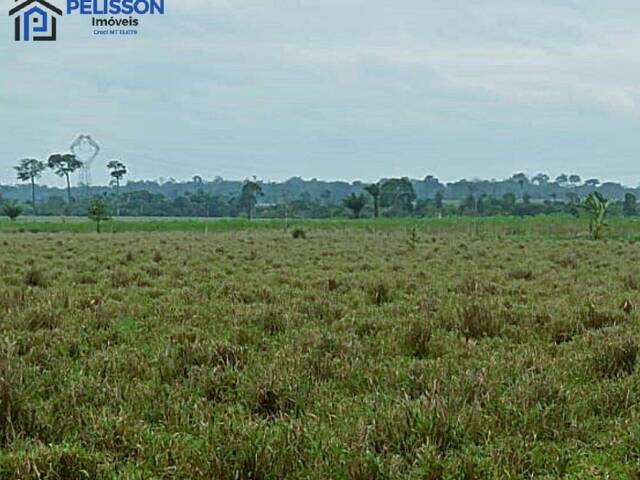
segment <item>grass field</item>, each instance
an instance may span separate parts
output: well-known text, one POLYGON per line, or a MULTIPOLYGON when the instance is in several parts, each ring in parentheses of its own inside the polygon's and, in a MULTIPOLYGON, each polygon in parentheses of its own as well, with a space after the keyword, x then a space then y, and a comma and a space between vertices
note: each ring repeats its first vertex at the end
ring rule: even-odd
MULTIPOLYGON (((441 219, 431 218, 414 219, 410 218, 366 219, 357 220, 343 219, 307 220, 258 219, 251 221, 240 218, 207 219, 163 218, 119 218, 103 223, 103 233, 150 232, 175 232, 212 233, 246 231, 282 230, 300 227, 309 230, 339 230, 398 231, 416 227, 426 236, 452 235, 463 236, 471 239, 534 238, 557 239, 576 239, 588 237, 588 220, 564 215, 540 216, 520 218, 503 216, 495 217, 449 217, 441 219)), ((69 217, 63 218, 49 217, 23 218, 18 221, 0 220, 0 232, 11 233, 95 233, 95 224, 86 218, 69 217)), ((633 219, 613 218, 608 221, 607 236, 611 238, 638 241, 640 237, 640 221, 633 219)))
POLYGON ((587 241, 584 223, 561 218, 426 221, 295 222, 306 230, 306 238, 294 239, 281 222, 195 221, 113 221, 114 235, 76 234, 92 227, 87 222, 0 222, 0 479, 411 479, 640 478, 640 374, 637 364, 640 329, 640 231, 635 222, 613 221, 606 241, 587 241), (407 228, 417 223, 417 237, 408 242, 407 228))

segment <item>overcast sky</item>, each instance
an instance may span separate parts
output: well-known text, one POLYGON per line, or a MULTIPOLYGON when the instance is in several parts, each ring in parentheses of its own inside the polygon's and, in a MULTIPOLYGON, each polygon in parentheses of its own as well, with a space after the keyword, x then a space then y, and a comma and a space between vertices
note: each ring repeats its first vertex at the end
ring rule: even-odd
POLYGON ((90 133, 103 147, 93 172, 94 183, 107 183, 104 163, 115 157, 130 165, 131 178, 189 178, 194 175, 242 179, 254 175, 269 181, 295 176, 368 181, 391 176, 423 177, 431 173, 445 180, 465 178, 503 178, 517 171, 579 174, 636 185, 640 184, 640 4, 635 0, 479 0, 166 0, 166 16, 142 19, 138 38, 95 38, 88 17, 63 17, 57 42, 15 43, 9 16, 0 25, 0 183, 14 182, 13 165, 22 157, 46 158, 50 153, 66 151, 77 134, 90 133))

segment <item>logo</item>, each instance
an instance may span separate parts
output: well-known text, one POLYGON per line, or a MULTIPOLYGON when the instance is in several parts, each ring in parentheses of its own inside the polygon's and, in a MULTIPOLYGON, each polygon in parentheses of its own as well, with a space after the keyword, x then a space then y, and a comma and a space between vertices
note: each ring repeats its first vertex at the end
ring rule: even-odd
MULTIPOLYGON (((24 0, 9 11, 9 16, 14 17, 15 15, 14 23, 15 41, 55 41, 57 37, 57 17, 62 16, 62 11, 50 3, 44 0, 24 0)), ((21 0, 15 0, 17 3, 21 0)))

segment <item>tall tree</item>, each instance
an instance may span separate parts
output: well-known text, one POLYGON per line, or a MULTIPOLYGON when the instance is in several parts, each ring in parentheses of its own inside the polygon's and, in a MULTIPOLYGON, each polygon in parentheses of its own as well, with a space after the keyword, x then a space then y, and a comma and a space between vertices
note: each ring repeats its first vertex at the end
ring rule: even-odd
POLYGON ((247 180, 243 185, 241 192, 240 199, 240 206, 246 209, 247 215, 248 220, 251 220, 253 212, 257 203, 257 197, 264 195, 262 188, 260 184, 254 181, 247 180))
POLYGON ((116 188, 116 216, 120 216, 120 183, 121 181, 127 173, 127 169, 126 165, 118 160, 113 160, 107 163, 107 167, 110 171, 110 175, 112 178, 112 184, 115 184, 116 188))
POLYGON ((572 184, 576 185, 580 183, 581 182, 581 178, 580 176, 576 174, 573 174, 569 176, 568 181, 572 184))
POLYGON ((48 167, 52 169, 56 175, 62 178, 66 178, 67 192, 67 200, 70 205, 71 202, 71 196, 70 175, 82 167, 83 163, 77 159, 75 155, 71 154, 52 154, 48 160, 48 167))
POLYGON ((410 180, 406 178, 397 178, 385 180, 381 185, 381 206, 390 207, 399 212, 411 212, 416 196, 413 186, 410 180))
POLYGON ((593 179, 589 179, 584 182, 584 185, 589 187, 596 188, 601 183, 599 179, 591 178, 593 179))
POLYGON ((507 192, 509 193, 505 193, 502 197, 502 206, 505 212, 512 212, 515 207, 516 202, 517 198, 515 194, 511 192, 507 192))
POLYGON ((359 219, 362 211, 366 205, 366 197, 362 194, 358 194, 352 193, 343 200, 343 205, 347 208, 352 211, 354 218, 359 219))
POLYGON ((512 176, 512 180, 516 182, 517 182, 520 187, 520 195, 522 199, 524 195, 524 187, 528 182, 529 184, 529 180, 525 173, 517 173, 512 176))
POLYGON ((36 205, 35 190, 36 182, 35 184, 36 179, 40 178, 43 171, 45 170, 46 166, 43 162, 36 159, 22 159, 17 167, 13 167, 17 172, 17 178, 21 181, 27 182, 28 180, 31 184, 32 202, 33 213, 37 214, 36 205))
POLYGON ((378 218, 379 216, 380 205, 381 189, 379 183, 375 183, 367 186, 363 189, 372 197, 374 204, 374 218, 378 218))
POLYGON ((623 209, 623 216, 633 216, 637 215, 637 198, 634 194, 630 193, 626 193, 624 198, 623 209))
POLYGON ((476 200, 473 194, 469 194, 463 201, 459 209, 462 214, 473 215, 477 214, 477 207, 476 200))
POLYGON ((539 173, 532 178, 532 182, 540 186, 543 185, 547 184, 549 182, 550 178, 547 174, 541 173, 539 173))
POLYGON ((444 194, 442 190, 438 190, 435 195, 434 198, 435 207, 439 214, 440 213, 441 213, 444 206, 444 194))
POLYGON ((191 200, 194 204, 198 205, 198 215, 204 217, 210 217, 210 206, 213 201, 213 197, 209 194, 204 192, 200 187, 195 194, 191 194, 191 200))

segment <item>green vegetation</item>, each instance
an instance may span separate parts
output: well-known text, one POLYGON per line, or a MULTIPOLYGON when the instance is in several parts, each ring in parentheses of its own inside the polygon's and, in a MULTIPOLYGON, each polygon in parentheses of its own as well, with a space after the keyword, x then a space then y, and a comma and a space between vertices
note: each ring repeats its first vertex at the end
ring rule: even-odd
POLYGON ((343 205, 352 212, 354 218, 358 219, 361 215, 362 210, 364 209, 367 203, 366 197, 362 194, 357 194, 353 193, 346 197, 343 201, 343 205))
POLYGON ((251 220, 258 201, 258 197, 263 196, 263 191, 261 185, 253 181, 245 181, 242 187, 240 196, 237 202, 240 208, 245 210, 247 215, 247 219, 251 220))
POLYGON ((11 201, 6 201, 2 206, 2 213, 6 216, 14 223, 21 214, 22 214, 23 210, 21 206, 15 202, 11 201))
POLYGON ((71 175, 82 167, 82 162, 77 159, 73 154, 52 154, 49 158, 47 163, 48 167, 54 171, 56 175, 66 180, 67 192, 67 201, 69 205, 72 201, 71 192, 71 188, 70 175, 71 175))
MULTIPOLYGON (((604 247, 595 256, 585 220, 537 217, 520 221, 514 218, 295 222, 287 233, 283 221, 165 221, 163 233, 52 234, 52 224, 74 232, 91 231, 91 221, 0 223, 0 447, 0 479, 288 479, 637 478, 640 472, 638 457, 640 396, 638 349, 640 338, 640 238, 637 221, 612 219, 604 247), (42 233, 17 233, 26 226, 42 227, 42 233)), ((108 227, 155 230, 162 222, 115 220, 108 227)))
POLYGON ((17 179, 26 182, 30 182, 31 186, 31 206, 35 214, 36 212, 36 195, 35 191, 36 187, 35 180, 41 177, 42 173, 46 168, 46 165, 42 162, 36 159, 23 159, 18 166, 14 167, 17 172, 17 179))
POLYGON ((115 196, 116 216, 120 216, 120 189, 121 183, 127 173, 127 169, 126 165, 118 160, 113 160, 107 163, 107 167, 109 170, 110 176, 112 179, 112 185, 115 185, 116 190, 115 192, 115 196))
MULTIPOLYGON (((112 233, 137 232, 175 232, 218 233, 236 231, 286 230, 297 227, 310 231, 321 230, 350 230, 409 231, 414 225, 421 237, 445 235, 456 235, 478 239, 545 239, 568 240, 589 238, 589 219, 563 215, 540 215, 540 216, 520 218, 501 216, 476 218, 470 217, 422 218, 424 219, 400 218, 362 219, 355 221, 347 218, 302 220, 260 219, 249 221, 245 218, 199 219, 169 218, 114 218, 109 223, 105 231, 112 233)), ((13 222, 0 219, 0 232, 54 233, 58 232, 89 233, 95 230, 94 225, 86 219, 71 217, 41 217, 36 219, 26 218, 13 222)), ((640 241, 640 221, 619 217, 612 217, 607 222, 608 227, 606 238, 633 241, 640 241)))
POLYGON ((73 155, 52 155, 54 172, 67 180, 66 201, 60 189, 36 185, 34 179, 28 176, 18 177, 26 181, 31 178, 30 192, 26 186, 0 186, 0 197, 32 204, 36 203, 37 213, 42 216, 86 216, 92 197, 103 196, 116 217, 179 217, 224 218, 298 219, 361 218, 396 218, 487 217, 505 215, 521 217, 561 214, 580 216, 582 201, 596 191, 609 201, 608 216, 638 217, 637 200, 640 190, 609 182, 601 184, 596 178, 582 182, 580 175, 560 175, 553 183, 547 174, 538 174, 530 178, 522 172, 504 180, 462 180, 445 184, 430 175, 421 180, 405 178, 387 178, 374 183, 309 180, 293 178, 283 182, 267 182, 259 180, 231 181, 217 177, 210 182, 197 175, 190 181, 178 182, 172 179, 156 181, 123 181, 129 169, 119 159, 107 162, 111 182, 109 186, 94 186, 70 187, 70 176, 80 165, 73 155))
POLYGON ((107 203, 100 197, 96 197, 91 203, 88 212, 88 217, 96 223, 96 231, 98 234, 101 233, 101 223, 109 219, 107 203))
POLYGON ((600 239, 603 230, 606 226, 605 219, 608 209, 608 201, 598 192, 593 192, 588 196, 583 205, 590 217, 589 230, 595 240, 600 239))

